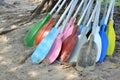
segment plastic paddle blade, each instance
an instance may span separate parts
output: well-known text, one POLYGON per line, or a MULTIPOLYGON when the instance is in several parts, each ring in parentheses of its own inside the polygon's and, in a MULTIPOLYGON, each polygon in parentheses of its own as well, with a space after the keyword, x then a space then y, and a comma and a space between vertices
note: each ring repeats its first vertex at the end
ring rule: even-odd
POLYGON ((72 34, 74 27, 74 25, 73 25, 69 28, 68 29, 65 34, 64 32, 63 34, 64 34, 62 38, 63 41, 72 34))
POLYGON ((101 27, 96 27, 96 31, 94 35, 94 41, 96 44, 98 48, 98 51, 96 61, 97 63, 99 60, 101 55, 102 45, 101 38, 99 34, 100 28, 101 27))
POLYGON ((60 55, 60 61, 62 62, 66 62, 71 54, 72 51, 77 41, 77 37, 78 27, 75 27, 73 33, 67 38, 63 41, 63 43, 60 55))
POLYGON ((69 22, 65 28, 64 27, 63 33, 68 33, 69 28, 75 23, 76 19, 75 18, 71 18, 69 22))
POLYGON ((86 36, 81 34, 81 35, 78 36, 78 39, 76 44, 70 56, 69 61, 70 62, 77 62, 78 56, 82 45, 86 42, 87 42, 87 37, 86 36))
POLYGON ((77 62, 78 57, 81 47, 84 43, 88 41, 85 33, 85 29, 84 28, 79 36, 78 34, 78 38, 77 43, 73 50, 69 60, 69 62, 77 62))
POLYGON ((57 28, 56 27, 52 28, 52 29, 49 33, 41 42, 40 44, 39 42, 39 44, 35 50, 31 57, 32 62, 35 63, 40 63, 47 55, 50 49, 51 48, 54 41, 57 35, 57 28))
POLYGON ((77 61, 76 67, 78 71, 89 70, 93 70, 95 66, 97 52, 97 48, 96 44, 93 40, 93 37, 91 37, 89 41, 83 44, 80 50, 79 57, 77 61))
POLYGON ((100 35, 102 43, 102 47, 101 54, 99 61, 99 62, 103 62, 106 55, 106 54, 108 47, 108 38, 105 32, 105 27, 108 25, 103 25, 102 28, 101 32, 100 30, 100 35))
POLYGON ((41 30, 40 29, 35 39, 35 45, 38 45, 43 39, 50 31, 52 28, 54 24, 55 20, 54 18, 51 18, 49 22, 42 27, 41 30))
POLYGON ((69 22, 65 28, 64 29, 63 33, 64 35, 62 39, 63 41, 69 36, 72 34, 74 26, 74 24, 76 20, 75 18, 71 18, 69 22))
POLYGON ((62 44, 62 39, 61 39, 63 35, 64 34, 59 34, 55 40, 46 58, 47 59, 49 64, 53 63, 57 58, 58 57, 61 50, 62 44))
POLYGON ((106 33, 108 37, 108 42, 109 42, 107 51, 107 55, 112 56, 114 52, 116 40, 116 36, 113 26, 114 22, 113 24, 113 20, 110 20, 108 26, 107 32, 106 33))
POLYGON ((35 46, 34 45, 34 41, 39 30, 50 20, 51 16, 50 14, 47 14, 44 18, 35 24, 34 23, 33 28, 32 26, 26 35, 24 39, 24 44, 29 47, 35 46))

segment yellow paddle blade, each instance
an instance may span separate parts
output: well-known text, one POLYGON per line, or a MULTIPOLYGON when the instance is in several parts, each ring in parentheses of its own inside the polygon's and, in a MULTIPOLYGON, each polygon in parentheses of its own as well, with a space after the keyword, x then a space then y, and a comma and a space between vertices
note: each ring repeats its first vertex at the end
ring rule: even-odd
POLYGON ((112 56, 112 55, 114 52, 115 46, 116 36, 115 31, 113 27, 114 21, 112 20, 110 20, 108 26, 107 32, 106 33, 108 37, 108 41, 109 41, 107 53, 108 56, 112 56))

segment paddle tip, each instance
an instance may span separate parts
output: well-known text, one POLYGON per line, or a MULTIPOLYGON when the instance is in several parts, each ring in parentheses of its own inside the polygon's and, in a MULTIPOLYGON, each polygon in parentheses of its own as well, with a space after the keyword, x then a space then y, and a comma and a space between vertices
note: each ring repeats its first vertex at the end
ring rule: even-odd
POLYGON ((39 64, 40 62, 41 61, 37 58, 38 57, 33 54, 31 57, 31 61, 34 63, 35 63, 39 64))

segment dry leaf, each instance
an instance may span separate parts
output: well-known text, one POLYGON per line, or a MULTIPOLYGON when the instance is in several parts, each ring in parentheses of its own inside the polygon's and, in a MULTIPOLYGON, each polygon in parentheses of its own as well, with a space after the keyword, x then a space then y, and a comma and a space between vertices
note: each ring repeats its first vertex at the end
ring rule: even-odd
POLYGON ((64 69, 72 67, 68 65, 65 65, 61 68, 64 69))
POLYGON ((111 64, 109 69, 116 69, 120 67, 116 64, 111 64))

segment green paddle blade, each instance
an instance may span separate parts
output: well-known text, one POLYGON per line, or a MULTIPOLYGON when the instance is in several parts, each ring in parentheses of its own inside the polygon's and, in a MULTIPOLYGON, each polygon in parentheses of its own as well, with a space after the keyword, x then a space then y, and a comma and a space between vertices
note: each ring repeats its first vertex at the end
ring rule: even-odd
POLYGON ((36 35, 37 35, 39 30, 49 21, 52 16, 50 14, 46 14, 44 18, 33 25, 34 26, 30 28, 30 29, 26 35, 24 39, 24 44, 29 47, 33 47, 34 45, 34 41, 36 37, 36 35))

